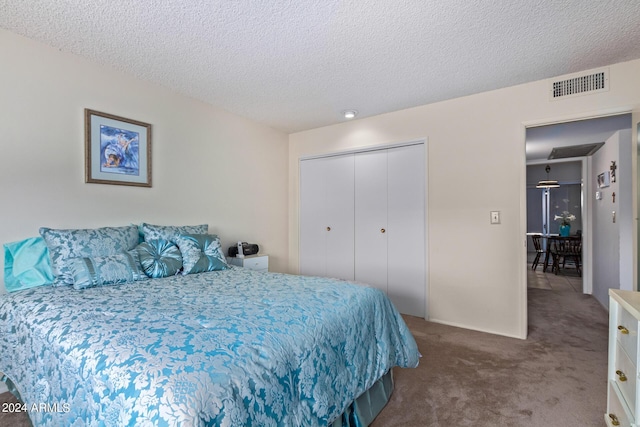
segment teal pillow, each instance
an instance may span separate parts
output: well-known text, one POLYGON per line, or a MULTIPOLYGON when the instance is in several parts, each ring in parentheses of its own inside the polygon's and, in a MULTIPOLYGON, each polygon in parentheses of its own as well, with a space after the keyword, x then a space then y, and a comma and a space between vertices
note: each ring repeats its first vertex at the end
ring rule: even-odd
POLYGON ((138 234, 137 225, 118 227, 106 227, 94 229, 60 229, 40 228, 40 234, 44 239, 49 249, 53 273, 55 277, 54 286, 74 283, 73 275, 71 269, 70 260, 77 258, 83 258, 100 257, 117 254, 134 249, 138 243, 138 234))
POLYGON ((208 231, 208 224, 180 226, 165 226, 142 223, 142 228, 144 236, 144 241, 147 242, 153 240, 167 240, 175 243, 175 238, 180 235, 187 234, 206 234, 208 231))
POLYGON ((144 273, 151 278, 158 278, 170 276, 177 274, 182 267, 183 259, 180 251, 176 245, 169 241, 160 239, 161 240, 152 240, 142 243, 137 246, 136 250, 138 254, 141 266, 144 273))
POLYGON ((80 258, 75 258, 69 261, 73 279, 73 287, 79 290, 97 286, 116 284, 129 283, 146 278, 144 272, 140 269, 138 255, 136 250, 132 250, 117 254, 104 256, 80 258))
POLYGON ((42 237, 33 237, 19 241, 4 244, 4 280, 6 291, 11 292, 20 290, 53 283, 54 278, 50 261, 48 249, 42 237))
POLYGON ((203 234, 187 234, 185 235, 177 236, 175 241, 183 257, 183 274, 197 273, 210 271, 223 270, 229 268, 217 235, 203 234))

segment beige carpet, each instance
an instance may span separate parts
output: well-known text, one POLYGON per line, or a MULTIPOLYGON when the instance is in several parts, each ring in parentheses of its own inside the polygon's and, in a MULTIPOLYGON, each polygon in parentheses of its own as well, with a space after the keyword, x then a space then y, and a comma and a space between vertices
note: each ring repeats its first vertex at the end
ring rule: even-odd
MULTIPOLYGON (((566 426, 602 426, 606 403, 607 340, 607 313, 594 299, 571 290, 553 290, 529 289, 529 336, 527 340, 513 339, 431 323, 415 317, 405 317, 417 341, 423 357, 418 369, 398 369, 394 371, 396 387, 389 403, 373 423, 372 427, 413 426, 481 427, 486 426, 533 427, 566 426)), ((25 414, 0 413, 0 426, 22 427, 30 425, 25 414)), ((9 393, 0 394, 0 403, 13 398, 9 393)))
POLYGON ((603 426, 606 409, 608 314, 595 299, 572 290, 553 290, 529 289, 529 335, 527 340, 513 339, 426 322, 419 318, 406 318, 423 355, 418 369, 398 369, 394 371, 396 387, 389 403, 373 423, 371 427, 404 426, 507 426, 511 427, 590 426, 603 426))
POLYGON ((20 412, 11 412, 8 410, 14 407, 12 406, 7 406, 18 403, 17 399, 9 392, 6 392, 0 395, 0 418, 0 427, 28 427, 32 425, 26 413, 20 412))

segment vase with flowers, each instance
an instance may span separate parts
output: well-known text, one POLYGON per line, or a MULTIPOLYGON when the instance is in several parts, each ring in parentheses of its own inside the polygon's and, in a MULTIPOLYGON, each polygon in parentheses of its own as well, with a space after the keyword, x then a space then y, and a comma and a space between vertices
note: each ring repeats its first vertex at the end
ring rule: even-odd
POLYGON ((576 219, 575 215, 567 211, 563 211, 560 215, 555 215, 554 220, 558 221, 560 224, 559 228, 559 232, 560 236, 566 237, 570 235, 571 222, 576 219))

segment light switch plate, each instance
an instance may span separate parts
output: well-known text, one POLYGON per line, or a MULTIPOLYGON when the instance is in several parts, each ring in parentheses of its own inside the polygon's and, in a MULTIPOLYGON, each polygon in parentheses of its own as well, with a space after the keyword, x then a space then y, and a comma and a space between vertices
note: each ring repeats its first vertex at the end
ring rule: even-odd
POLYGON ((490 219, 491 224, 500 224, 500 211, 491 211, 490 213, 491 221, 490 219))

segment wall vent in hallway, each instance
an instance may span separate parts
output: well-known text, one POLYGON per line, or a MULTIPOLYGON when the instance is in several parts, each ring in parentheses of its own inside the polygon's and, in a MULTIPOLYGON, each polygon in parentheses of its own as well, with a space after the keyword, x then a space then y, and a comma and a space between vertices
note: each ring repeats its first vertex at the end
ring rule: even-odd
POLYGON ((581 95, 609 91, 609 70, 607 68, 600 70, 566 76, 559 80, 554 80, 550 82, 550 98, 553 100, 581 95))

